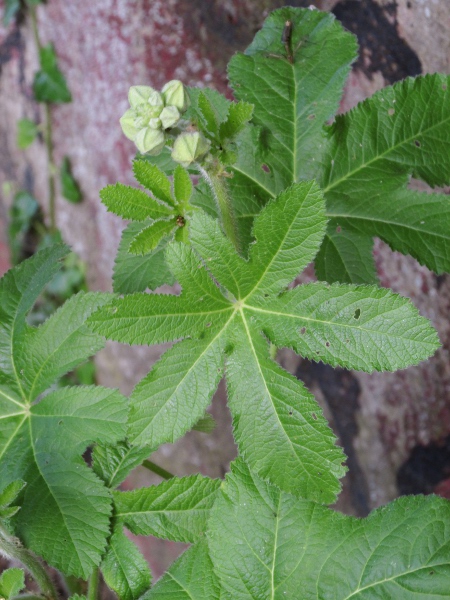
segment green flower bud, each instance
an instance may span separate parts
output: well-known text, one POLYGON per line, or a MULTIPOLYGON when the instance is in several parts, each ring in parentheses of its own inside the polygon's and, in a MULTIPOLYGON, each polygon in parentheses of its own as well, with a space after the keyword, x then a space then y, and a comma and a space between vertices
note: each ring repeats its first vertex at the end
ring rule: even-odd
POLYGON ((151 107, 158 109, 160 113, 164 106, 164 100, 162 94, 150 88, 151 92, 147 100, 151 107))
POLYGON ((158 155, 165 145, 165 137, 163 132, 159 129, 153 129, 148 127, 140 130, 137 134, 134 141, 139 151, 143 154, 147 153, 151 155, 158 155))
POLYGON ((181 81, 173 80, 164 85, 161 92, 165 102, 166 106, 174 106, 182 113, 186 111, 189 105, 189 98, 187 93, 181 81))
POLYGON ((161 129, 161 118, 151 118, 149 121, 149 127, 153 129, 161 129))
POLYGON ((171 105, 165 107, 160 114, 160 119, 163 129, 167 129, 174 126, 179 120, 181 116, 179 110, 175 106, 171 105))
POLYGON ((120 119, 120 124, 123 132, 126 137, 134 142, 134 140, 139 130, 135 125, 135 113, 133 109, 128 109, 120 119))
POLYGON ((181 164, 182 166, 187 167, 193 162, 203 157, 208 152, 210 145, 209 141, 199 132, 186 132, 181 134, 176 138, 171 155, 173 160, 181 164))
POLYGON ((139 105, 147 102, 151 94, 155 93, 155 90, 149 86, 132 86, 129 90, 128 97, 129 103, 132 108, 136 108, 139 105))

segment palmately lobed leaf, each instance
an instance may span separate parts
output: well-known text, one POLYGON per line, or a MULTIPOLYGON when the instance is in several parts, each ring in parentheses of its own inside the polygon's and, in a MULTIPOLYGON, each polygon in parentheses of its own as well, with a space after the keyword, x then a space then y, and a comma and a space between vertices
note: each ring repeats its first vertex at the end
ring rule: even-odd
POLYGON ((132 443, 155 446, 175 439, 191 428, 204 412, 225 369, 234 433, 241 453, 258 474, 288 492, 322 502, 333 503, 339 490, 339 478, 344 475, 343 456, 314 399, 297 380, 272 361, 264 334, 277 345, 292 347, 302 355, 331 363, 370 371, 403 367, 426 359, 438 346, 437 334, 408 300, 376 287, 332 286, 313 284, 286 291, 287 286, 314 257, 324 235, 326 224, 323 195, 313 182, 301 182, 290 187, 267 205, 255 221, 254 230, 256 241, 250 248, 248 261, 239 256, 214 219, 199 211, 192 217, 190 224, 191 245, 171 242, 166 253, 166 261, 182 288, 181 296, 137 294, 114 300, 112 304, 98 310, 89 320, 94 330, 118 341, 143 344, 183 340, 168 351, 132 393, 129 432, 132 443))
POLYGON ((205 531, 210 512, 216 498, 221 481, 217 479, 212 479, 198 475, 171 479, 160 484, 127 492, 114 492, 115 518, 118 523, 122 523, 133 533, 137 535, 151 535, 182 542, 196 542, 205 531))
MULTIPOLYGON (((215 572, 224 591, 223 598, 239 600, 252 599, 281 600, 285 598, 300 600, 367 598, 394 598, 398 600, 428 600, 436 597, 447 597, 450 572, 450 502, 434 496, 403 497, 373 512, 365 519, 346 516, 307 500, 298 499, 258 479, 241 459, 234 463, 212 512, 209 524, 208 543, 215 572)), ((202 595, 194 595, 195 600, 202 600, 202 595)))
POLYGON ((112 504, 110 492, 81 458, 88 445, 97 442, 113 444, 126 437, 127 400, 117 391, 95 386, 69 387, 54 391, 49 389, 63 374, 85 360, 103 345, 104 340, 86 327, 86 320, 93 311, 111 300, 112 294, 81 293, 73 297, 37 329, 26 324, 27 315, 44 287, 60 268, 59 262, 70 250, 62 245, 55 245, 42 251, 8 272, 0 282, 0 447, 0 479, 3 485, 15 485, 19 479, 26 482, 21 508, 11 521, 15 531, 27 546, 65 573, 87 578, 94 566, 98 565, 107 542, 112 504), (38 403, 34 401, 46 394, 38 403))

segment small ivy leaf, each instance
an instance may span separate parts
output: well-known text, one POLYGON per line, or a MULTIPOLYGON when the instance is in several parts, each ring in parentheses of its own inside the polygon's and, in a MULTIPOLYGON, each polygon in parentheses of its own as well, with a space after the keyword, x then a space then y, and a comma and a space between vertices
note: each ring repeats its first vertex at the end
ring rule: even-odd
POLYGON ((135 160, 133 163, 133 172, 137 181, 154 195, 154 197, 172 206, 175 204, 171 192, 171 185, 170 181, 164 173, 156 166, 145 160, 135 160))
POLYGON ((174 230, 177 226, 176 221, 172 219, 173 220, 159 220, 144 228, 138 233, 130 243, 129 250, 132 254, 137 254, 144 255, 153 251, 160 243, 163 239, 171 235, 174 230))
POLYGON ((328 508, 287 494, 257 478, 242 460, 238 459, 233 465, 213 508, 209 524, 208 542, 215 573, 224 589, 224 597, 247 599, 317 598, 342 600, 352 598, 392 598, 399 599, 447 597, 450 572, 450 502, 435 496, 413 496, 400 498, 374 511, 365 519, 346 516, 328 508))
POLYGON ((24 589, 25 585, 25 574, 23 570, 19 568, 9 568, 4 571, 0 576, 0 597, 4 599, 8 600, 13 597, 18 595, 20 591, 24 589))
POLYGON ((33 90, 35 98, 38 102, 53 103, 67 103, 72 101, 72 97, 67 85, 66 79, 58 67, 56 54, 53 45, 50 44, 40 49, 39 53, 40 63, 40 69, 35 75, 33 86, 33 90))
POLYGON ((221 480, 208 478, 201 475, 194 475, 187 477, 170 479, 157 485, 126 492, 117 491, 113 493, 116 522, 124 525, 133 533, 137 535, 151 535, 170 540, 191 543, 197 541, 205 532, 210 512, 221 484, 221 480))
POLYGON ((237 103, 231 103, 229 109, 227 120, 220 125, 220 138, 223 143, 226 140, 231 140, 236 137, 239 132, 244 128, 247 123, 251 120, 253 112, 253 105, 245 102, 239 102, 237 103))
POLYGON ((66 155, 63 159, 61 166, 60 173, 62 192, 63 197, 73 203, 77 203, 81 202, 82 198, 82 194, 79 186, 77 182, 73 176, 70 161, 66 155))
POLYGON ((191 179, 188 173, 181 165, 177 165, 177 166, 174 172, 173 186, 174 190, 174 196, 178 204, 183 207, 187 207, 193 193, 193 187, 191 179))
POLYGON ((344 474, 344 456, 315 401, 298 380, 279 367, 271 358, 267 338, 276 345, 291 347, 303 355, 326 362, 364 370, 393 370, 415 364, 433 354, 439 344, 436 333, 427 320, 422 318, 409 300, 372 286, 330 286, 321 283, 305 285, 286 291, 287 287, 315 256, 326 230, 324 196, 314 182, 301 182, 290 187, 267 205, 256 219, 253 230, 256 241, 250 248, 248 261, 243 259, 224 235, 218 222, 199 210, 190 220, 191 246, 173 242, 168 245, 165 259, 182 288, 182 295, 136 294, 114 300, 110 306, 100 309, 89 319, 93 329, 111 339, 127 343, 148 344, 182 340, 166 352, 147 377, 137 386, 130 398, 129 434, 131 442, 153 446, 175 439, 191 428, 204 413, 220 377, 225 373, 236 441, 242 454, 259 474, 288 492, 322 502, 333 502, 340 487, 338 479, 344 474), (354 314, 359 307, 360 317, 355 321, 354 314))
POLYGON ((111 489, 115 488, 123 482, 132 470, 141 464, 150 455, 152 451, 148 446, 143 448, 138 446, 132 446, 126 442, 119 442, 114 446, 102 444, 97 444, 94 448, 92 455, 92 467, 94 471, 105 483, 111 489))
POLYGON ((35 122, 31 120, 27 119, 20 119, 17 124, 17 145, 19 149, 26 149, 36 139, 38 132, 38 128, 35 122))
POLYGON ((19 10, 21 6, 20 0, 6 0, 5 3, 3 19, 3 25, 7 26, 12 22, 19 10))
POLYGON ((81 457, 87 447, 95 442, 112 444, 124 438, 127 415, 127 400, 116 391, 94 386, 66 387, 50 392, 50 388, 59 378, 85 360, 104 345, 104 340, 86 327, 86 318, 100 306, 110 302, 112 295, 81 292, 74 296, 39 327, 31 327, 27 322, 27 315, 44 287, 61 268, 60 262, 68 253, 68 247, 55 243, 9 271, 0 281, 0 353, 2 357, 2 369, 0 373, 0 412, 2 416, 2 438, 0 446, 0 480, 6 485, 21 479, 27 482, 20 509, 11 521, 15 531, 27 547, 39 554, 52 565, 66 573, 85 578, 100 561, 106 545, 112 506, 110 492, 88 467, 81 457), (42 531, 52 530, 52 536, 43 536, 42 531))
POLYGON ((145 559, 137 547, 123 532, 121 527, 116 527, 110 539, 107 552, 101 564, 100 568, 105 581, 109 588, 115 592, 121 600, 136 600, 149 588, 151 580, 151 575, 149 567, 145 559))
POLYGON ((141 190, 118 183, 114 185, 108 185, 100 191, 100 196, 103 203, 109 211, 123 218, 138 221, 143 221, 147 219, 159 219, 173 215, 173 209, 148 196, 148 194, 141 190))
POLYGON ((224 599, 221 588, 210 558, 206 539, 202 538, 179 557, 147 593, 142 596, 141 600, 165 600, 169 599, 178 600, 219 600, 224 599))

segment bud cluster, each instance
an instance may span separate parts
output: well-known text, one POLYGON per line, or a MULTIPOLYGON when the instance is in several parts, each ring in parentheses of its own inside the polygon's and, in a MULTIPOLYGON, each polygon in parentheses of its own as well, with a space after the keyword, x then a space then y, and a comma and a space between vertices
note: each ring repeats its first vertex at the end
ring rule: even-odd
POLYGON ((134 86, 130 88, 128 96, 130 107, 119 120, 124 134, 135 143, 139 151, 143 154, 158 155, 166 144, 168 136, 178 134, 173 144, 172 159, 184 166, 187 166, 207 153, 210 145, 200 132, 191 132, 169 131, 174 128, 189 124, 181 120, 182 116, 186 111, 189 105, 189 97, 182 83, 176 79, 165 84, 160 93, 149 86, 134 86))

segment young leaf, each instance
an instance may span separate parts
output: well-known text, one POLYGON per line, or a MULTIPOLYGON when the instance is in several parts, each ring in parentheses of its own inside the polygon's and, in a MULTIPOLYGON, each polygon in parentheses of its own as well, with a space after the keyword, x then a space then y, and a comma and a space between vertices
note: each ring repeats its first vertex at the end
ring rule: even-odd
POLYGON ((169 180, 165 174, 156 166, 145 160, 135 160, 133 163, 133 171, 137 181, 144 187, 150 191, 158 199, 172 206, 175 204, 171 193, 171 185, 169 180))
POLYGON ((38 102, 53 103, 66 103, 71 102, 72 98, 71 94, 67 86, 66 80, 64 76, 57 66, 57 57, 53 45, 51 44, 39 49, 40 69, 35 75, 33 86, 33 90, 35 98, 38 102))
POLYGON ((0 597, 4 599, 8 600, 13 597, 18 595, 21 590, 25 587, 25 575, 23 570, 19 568, 9 568, 4 571, 0 576, 0 597))
POLYGON ((146 447, 132 446, 126 442, 119 442, 113 446, 102 444, 97 444, 94 449, 92 455, 92 467, 94 471, 105 483, 110 488, 115 488, 122 483, 133 469, 141 464, 151 454, 152 450, 147 446, 146 447))
POLYGON ((121 240, 115 260, 113 276, 113 287, 115 292, 123 294, 128 294, 134 292, 140 292, 148 289, 154 289, 166 283, 171 285, 175 282, 172 274, 166 264, 164 256, 165 244, 168 240, 164 240, 153 252, 143 256, 131 254, 128 250, 131 242, 139 232, 146 228, 150 223, 145 221, 142 223, 136 222, 132 223, 123 231, 121 240))
POLYGON ((192 429, 199 432, 208 434, 213 432, 217 425, 216 421, 214 419, 211 414, 205 412, 205 415, 196 422, 192 429))
POLYGON ((162 240, 170 235, 175 229, 177 226, 175 219, 169 220, 159 220, 142 229, 134 238, 131 242, 129 250, 132 254, 137 254, 144 255, 150 253, 158 247, 162 240))
POLYGON ((167 217, 173 215, 173 210, 166 205, 158 202, 149 196, 144 191, 118 183, 114 185, 108 185, 100 191, 100 196, 102 201, 108 210, 123 218, 138 221, 143 221, 150 218, 157 219, 167 217))
POLYGON ((193 192, 193 187, 191 179, 187 171, 179 164, 174 171, 174 178, 173 182, 174 190, 174 195, 176 200, 178 204, 185 206, 189 203, 193 192))
POLYGON ((35 139, 37 135, 38 131, 36 123, 34 121, 27 119, 20 119, 17 124, 17 145, 19 149, 26 149, 35 139))
POLYGON ((109 543, 107 552, 102 562, 101 567, 102 574, 106 584, 116 593, 121 600, 136 600, 149 588, 151 580, 151 575, 149 567, 146 561, 134 543, 126 537, 120 527, 115 529, 109 543))
POLYGON ((242 599, 327 598, 342 600, 352 598, 393 598, 397 600, 424 599, 447 596, 450 571, 450 502, 435 496, 403 497, 375 511, 363 520, 347 516, 306 500, 300 500, 258 479, 242 461, 237 460, 213 508, 209 524, 209 549, 215 571, 225 592, 224 596, 242 599))
POLYGON ((81 202, 82 198, 82 194, 79 186, 77 182, 74 178, 72 173, 71 166, 69 158, 66 155, 63 159, 60 171, 62 194, 66 199, 73 203, 77 203, 81 202))
POLYGON ((220 600, 225 597, 221 595, 221 589, 209 555, 206 539, 202 537, 198 542, 182 554, 180 558, 171 565, 162 578, 157 581, 153 588, 143 595, 141 600, 220 600))
POLYGON ((201 128, 204 134, 211 139, 219 141, 219 118, 214 106, 204 92, 200 91, 197 101, 198 111, 200 118, 200 122, 201 128))
POLYGON ((215 500, 221 481, 207 478, 200 475, 195 475, 179 479, 173 478, 158 485, 127 492, 113 492, 116 522, 124 524, 135 535, 150 535, 182 542, 195 542, 205 531, 211 508, 215 500))
POLYGON ((14 502, 19 494, 24 488, 27 484, 22 480, 16 480, 7 485, 0 493, 0 517, 1 515, 1 509, 9 507, 12 502, 14 502))
POLYGON ((253 110, 253 105, 243 102, 231 103, 229 109, 227 120, 220 125, 220 139, 223 141, 234 138, 252 118, 253 110))
POLYGON ((8 272, 0 282, 0 410, 1 414, 0 479, 5 484, 21 479, 27 482, 21 509, 13 519, 17 533, 27 546, 41 555, 51 564, 67 573, 86 578, 101 558, 109 531, 111 500, 109 492, 86 465, 81 457, 87 446, 94 442, 113 443, 124 437, 128 403, 118 392, 99 387, 69 387, 49 393, 38 403, 33 402, 61 376, 103 345, 102 339, 85 328, 86 319, 95 309, 109 301, 106 294, 80 294, 74 297, 39 328, 30 327, 26 322, 26 317, 43 288, 61 266, 56 262, 67 254, 69 248, 58 244, 42 251, 8 272))
POLYGON ((131 398, 130 437, 140 444, 157 445, 165 435, 179 435, 190 428, 204 411, 214 390, 215 380, 223 367, 225 349, 228 355, 226 373, 235 433, 241 452, 256 471, 287 491, 323 502, 332 502, 339 488, 338 478, 344 474, 342 452, 333 444, 333 436, 313 399, 297 380, 269 359, 269 347, 260 335, 263 331, 274 343, 296 348, 313 358, 367 370, 394 369, 416 363, 432 354, 438 346, 436 333, 408 300, 374 287, 330 286, 323 284, 302 286, 286 292, 287 286, 314 257, 325 231, 324 200, 319 188, 311 181, 292 186, 266 207, 255 221, 254 232, 257 242, 250 247, 249 262, 242 259, 222 233, 217 222, 199 211, 191 218, 191 244, 203 261, 185 244, 169 244, 166 258, 183 291, 180 296, 138 294, 119 299, 93 315, 89 321, 95 329, 112 339, 128 343, 149 344, 191 337, 172 348, 163 358, 155 373, 138 385, 131 398), (149 394, 156 402, 145 404, 149 394), (387 322, 377 331, 384 316, 387 322), (183 344, 190 349, 183 355, 183 344))

